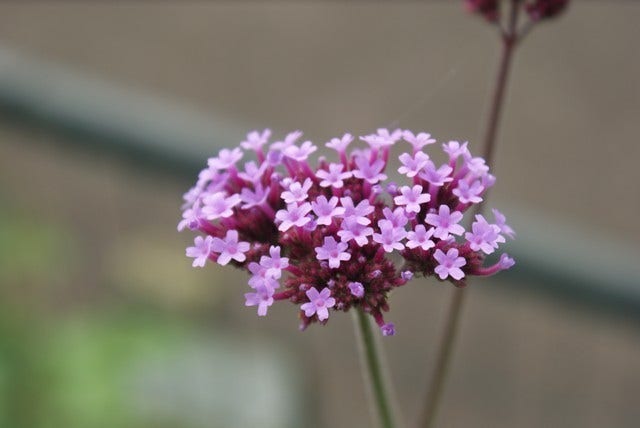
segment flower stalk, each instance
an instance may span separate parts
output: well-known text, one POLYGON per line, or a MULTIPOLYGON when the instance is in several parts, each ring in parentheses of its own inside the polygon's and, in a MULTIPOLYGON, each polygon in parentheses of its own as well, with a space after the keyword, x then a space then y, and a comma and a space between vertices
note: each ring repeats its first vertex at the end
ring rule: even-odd
POLYGON ((380 427, 385 428, 392 428, 397 427, 394 415, 390 392, 378 344, 371 325, 371 317, 364 313, 363 309, 359 309, 354 312, 353 318, 358 340, 360 358, 365 380, 368 384, 369 398, 371 401, 371 408, 375 409, 376 416, 380 427))
MULTIPOLYGON (((464 288, 457 288, 452 291, 451 301, 448 309, 447 316, 437 352, 436 360, 431 380, 429 384, 426 403, 422 415, 421 426, 425 428, 431 428, 434 424, 448 374, 464 305, 465 297, 467 293, 464 288)), ((518 27, 518 21, 520 6, 519 0, 511 0, 507 29, 501 30, 502 52, 491 103, 485 134, 482 154, 488 165, 492 166, 495 149, 497 132, 501 117, 509 74, 516 46, 519 40, 518 27)), ((474 214, 482 214, 485 200, 475 206, 474 214)))

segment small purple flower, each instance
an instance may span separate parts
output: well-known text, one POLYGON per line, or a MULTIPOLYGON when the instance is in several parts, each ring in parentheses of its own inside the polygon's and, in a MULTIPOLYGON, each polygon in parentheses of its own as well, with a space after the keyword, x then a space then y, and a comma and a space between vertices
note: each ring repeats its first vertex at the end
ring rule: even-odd
POLYGON ((387 131, 389 130, 382 128, 377 129, 377 134, 372 134, 365 136, 360 137, 361 140, 367 142, 372 149, 377 150, 381 148, 390 146, 396 143, 402 136, 402 130, 397 129, 392 132, 387 131))
POLYGON ((204 267, 205 264, 211 252, 213 237, 207 236, 204 238, 200 236, 196 236, 194 240, 194 246, 186 248, 186 256, 195 258, 192 264, 193 267, 204 267))
POLYGON ((380 327, 382 335, 385 336, 391 336, 395 335, 395 327, 393 323, 387 323, 385 324, 384 324, 380 327))
POLYGON ((492 254, 498 247, 498 242, 504 242, 504 238, 499 234, 500 228, 495 225, 489 224, 482 215, 476 215, 476 220, 472 225, 472 232, 467 232, 465 235, 466 240, 470 243, 470 248, 474 251, 481 251, 487 254, 492 254))
POLYGON ((448 238, 449 234, 462 235, 465 231, 463 227, 458 224, 463 218, 463 214, 457 211, 451 212, 449 207, 444 204, 440 206, 438 214, 432 213, 428 213, 425 219, 426 223, 435 226, 435 230, 433 234, 434 237, 444 240, 448 238))
POLYGON ((488 173, 489 169, 488 165, 486 165, 486 161, 481 157, 477 157, 473 158, 468 155, 465 159, 464 167, 470 172, 472 176, 476 177, 480 177, 488 173))
POLYGON ((508 256, 508 254, 504 253, 503 253, 500 258, 499 263, 500 269, 505 270, 511 268, 515 263, 514 259, 508 256))
POLYGON ((284 158, 284 155, 282 151, 278 149, 270 149, 266 156, 266 161, 269 165, 273 167, 277 166, 281 164, 284 158))
POLYGON ((287 268, 289 265, 289 259, 285 257, 281 257, 281 247, 277 246, 270 246, 270 256, 262 256, 260 260, 260 266, 265 268, 265 275, 276 279, 280 278, 282 274, 282 270, 287 268))
POLYGON ((245 163, 245 167, 244 172, 239 172, 238 176, 244 180, 250 183, 255 183, 259 182, 268 165, 266 163, 262 163, 259 167, 254 161, 250 161, 245 163))
POLYGON ((328 309, 333 307, 336 303, 335 299, 331 296, 331 290, 325 287, 322 291, 318 292, 317 288, 312 288, 305 292, 310 301, 301 305, 301 309, 304 311, 306 317, 310 317, 314 315, 317 315, 319 322, 328 319, 329 315, 328 309))
POLYGON ((345 133, 341 138, 333 138, 325 144, 326 147, 331 148, 335 150, 339 153, 344 153, 347 147, 353 140, 353 136, 349 133, 345 133))
POLYGON ((496 177, 489 173, 485 173, 487 174, 483 174, 480 178, 481 183, 484 187, 486 190, 494 185, 496 181, 496 177))
POLYGON ((348 285, 350 291, 353 296, 357 298, 361 298, 363 297, 365 292, 364 287, 361 282, 350 282, 348 285))
POLYGON ((218 169, 220 170, 227 169, 233 166, 243 157, 243 153, 240 148, 236 148, 232 150, 226 149, 221 149, 217 157, 213 157, 208 159, 208 163, 209 167, 218 169))
POLYGON ((343 180, 351 178, 352 174, 351 172, 342 172, 344 167, 342 164, 331 163, 329 166, 329 171, 319 170, 316 172, 316 176, 321 179, 320 186, 327 187, 342 188, 344 184, 343 180))
POLYGON ((311 203, 305 202, 299 206, 295 204, 289 204, 286 210, 279 210, 276 214, 276 218, 280 223, 278 228, 281 232, 285 232, 293 226, 302 227, 304 226, 312 220, 312 219, 306 215, 311 211, 311 203))
POLYGON ((401 195, 394 198, 395 203, 400 206, 405 206, 406 212, 411 213, 409 212, 419 213, 421 209, 420 205, 430 201, 430 195, 427 193, 422 193, 423 187, 420 185, 416 185, 412 187, 404 186, 399 188, 401 195))
POLYGON ((315 201, 311 203, 313 211, 317 216, 317 225, 330 225, 334 217, 343 215, 345 211, 343 207, 338 207, 338 197, 334 196, 328 200, 324 195, 317 197, 315 201))
POLYGON ((402 166, 398 168, 398 172, 405 175, 410 178, 415 177, 422 169, 426 165, 429 160, 429 156, 423 152, 419 151, 413 156, 407 153, 404 153, 399 156, 399 159, 402 164, 402 166))
POLYGON ((217 182, 220 177, 224 175, 220 173, 218 169, 208 166, 208 167, 200 171, 196 185, 197 188, 204 189, 210 182, 217 182))
POLYGON ((258 306, 258 310, 257 312, 259 316, 265 316, 269 307, 273 304, 274 300, 273 298, 274 290, 268 287, 264 286, 260 286, 253 289, 256 291, 253 293, 245 293, 245 306, 258 306))
POLYGON ((436 168, 433 162, 429 161, 428 160, 423 170, 420 174, 420 177, 434 186, 440 187, 445 183, 453 180, 453 178, 449 176, 453 170, 449 165, 443 165, 439 168, 436 168))
POLYGON ((485 190, 484 186, 478 180, 474 181, 471 185, 465 180, 459 180, 457 188, 453 189, 452 193, 457 196, 461 203, 480 203, 483 199, 479 195, 485 190))
POLYGON ((460 268, 466 264, 465 258, 459 256, 459 251, 455 248, 450 248, 446 254, 441 250, 437 249, 434 254, 434 258, 439 264, 435 269, 435 273, 443 280, 450 276, 458 281, 464 277, 464 273, 460 268))
POLYGON ((382 172, 385 166, 385 162, 380 159, 376 160, 373 164, 370 164, 368 159, 364 156, 359 156, 354 160, 358 168, 353 170, 353 176, 361 179, 365 180, 371 184, 375 184, 382 180, 386 180, 387 176, 382 172))
POLYGON ((348 219, 353 218, 356 222, 362 225, 367 225, 371 223, 371 221, 367 216, 372 213, 373 213, 375 208, 371 206, 368 200, 363 200, 356 206, 354 206, 353 201, 351 197, 344 197, 340 199, 341 204, 344 208, 343 218, 348 219))
POLYGON ((410 281, 414 276, 413 272, 406 270, 401 273, 401 278, 406 281, 410 281))
POLYGON ((183 212, 182 219, 179 223, 177 227, 177 231, 182 231, 186 227, 192 230, 196 230, 198 227, 200 219, 203 215, 200 207, 197 203, 192 207, 187 209, 183 212))
POLYGON ((344 219, 341 226, 343 228, 337 232, 338 236, 340 237, 342 242, 348 242, 352 240, 356 241, 357 245, 361 247, 365 245, 369 242, 369 236, 373 235, 373 228, 358 223, 353 217, 344 219))
POLYGON ((257 131, 253 131, 247 134, 246 140, 240 143, 241 147, 247 150, 253 150, 257 152, 261 151, 263 146, 267 143, 271 135, 271 131, 268 129, 264 129, 261 134, 257 131))
POLYGON ((432 144, 436 142, 436 140, 432 138, 430 134, 422 132, 415 135, 409 130, 405 130, 402 135, 403 139, 412 145, 415 152, 420 151, 424 146, 432 144))
POLYGON ((381 233, 373 233, 373 240, 378 243, 381 244, 385 252, 392 252, 395 250, 402 250, 406 247, 400 241, 404 239, 407 234, 404 228, 400 228, 394 227, 392 223, 388 220, 381 220, 377 223, 381 233))
POLYGON ((409 231, 407 236, 408 240, 406 244, 407 248, 413 249, 419 247, 426 251, 435 246, 435 243, 430 239, 434 232, 433 228, 426 229, 424 225, 420 224, 416 226, 414 231, 409 231))
POLYGON ((243 203, 244 204, 240 207, 244 209, 249 209, 262 204, 265 202, 268 195, 268 191, 266 191, 262 185, 258 182, 255 186, 254 190, 249 189, 251 188, 246 187, 241 190, 240 196, 243 203))
POLYGON ((324 237, 324 242, 322 246, 315 248, 318 260, 328 260, 329 268, 338 268, 342 260, 343 261, 347 261, 351 259, 351 254, 346 251, 348 248, 348 244, 341 242, 337 242, 332 236, 324 237))
POLYGON ((450 141, 442 145, 443 149, 449 156, 450 160, 455 160, 461 156, 467 157, 469 155, 469 151, 467 148, 468 141, 461 144, 457 141, 450 141))
POLYGON ((515 231, 511 227, 506 224, 506 218, 501 212, 496 209, 492 209, 493 214, 495 219, 495 224, 500 228, 501 232, 513 239, 515 238, 515 231))
POLYGON ((303 184, 296 182, 292 182, 288 187, 288 191, 286 191, 281 194, 281 198, 283 199, 286 204, 290 204, 300 202, 306 200, 308 196, 308 192, 312 185, 312 180, 308 177, 303 184))
POLYGON ((219 253, 217 263, 221 265, 227 265, 232 259, 242 263, 247 259, 244 253, 248 252, 250 248, 250 244, 246 242, 238 242, 239 235, 237 230, 228 230, 224 240, 216 237, 212 239, 211 248, 213 252, 219 253))
POLYGON ((202 211, 208 220, 215 220, 219 218, 227 218, 233 216, 233 208, 241 202, 241 198, 239 194, 234 194, 228 197, 225 192, 219 192, 205 196, 203 200, 204 205, 202 211))
POLYGON ((394 227, 398 227, 403 228, 405 227, 409 220, 405 214, 405 210, 399 206, 392 211, 390 208, 386 207, 383 210, 383 214, 386 220, 390 221, 394 227))
POLYGON ((317 150, 317 146, 313 145, 311 141, 305 141, 300 147, 293 145, 284 148, 283 151, 284 155, 299 162, 306 161, 309 155, 317 150))
POLYGON ((282 151, 288 147, 294 144, 303 134, 301 131, 297 130, 292 132, 291 132, 285 136, 284 140, 275 142, 270 146, 270 150, 275 150, 282 151))

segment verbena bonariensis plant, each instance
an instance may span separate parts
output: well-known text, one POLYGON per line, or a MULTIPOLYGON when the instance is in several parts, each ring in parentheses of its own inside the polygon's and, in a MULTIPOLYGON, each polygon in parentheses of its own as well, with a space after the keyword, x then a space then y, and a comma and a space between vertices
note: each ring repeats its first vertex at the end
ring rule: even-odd
POLYGON ((238 148, 221 150, 200 173, 196 185, 186 193, 183 217, 178 226, 179 231, 187 228, 201 233, 185 254, 193 259, 193 267, 203 267, 208 260, 224 265, 231 264, 250 272, 249 286, 253 289, 245 297, 247 306, 257 306, 258 315, 264 316, 273 302, 287 300, 300 306, 301 330, 315 321, 326 324, 330 310, 347 311, 356 306, 371 315, 385 336, 395 334, 394 324, 384 321, 383 313, 389 311, 388 294, 392 289, 405 285, 414 275, 433 276, 462 288, 468 276, 489 276, 512 266, 515 262, 504 252, 495 264, 485 265, 486 256, 495 252, 506 237, 513 238, 514 234, 499 211, 493 209, 493 221, 476 214, 468 231, 463 225, 464 213, 483 200, 481 195, 496 182, 483 158, 472 156, 465 142, 450 141, 441 145, 448 161, 438 166, 424 149, 436 142, 429 134, 398 130, 378 129, 376 134, 360 137, 366 146, 346 151, 354 139, 349 133, 325 143, 337 153, 336 162, 320 157, 314 168, 308 157, 318 149, 311 141, 298 142, 303 134, 297 130, 268 145, 271 131, 251 132, 238 148), (400 155, 398 172, 407 179, 405 183, 390 182, 386 173, 391 147, 402 140, 407 143, 410 150, 400 155), (401 268, 394 263, 393 253, 398 253, 403 261, 401 268), (250 154, 256 157, 239 167, 238 163, 250 154))

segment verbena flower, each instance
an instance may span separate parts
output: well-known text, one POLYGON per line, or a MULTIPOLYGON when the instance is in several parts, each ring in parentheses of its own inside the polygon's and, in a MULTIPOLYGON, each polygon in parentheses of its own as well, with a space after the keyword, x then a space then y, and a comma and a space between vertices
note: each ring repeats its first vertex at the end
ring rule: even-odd
POLYGON ((207 260, 233 265, 248 272, 251 291, 245 294, 245 306, 256 306, 258 315, 264 316, 275 302, 288 301, 298 306, 302 329, 315 322, 326 323, 332 311, 347 311, 357 306, 374 318, 384 335, 394 335, 396 326, 385 321, 389 293, 419 275, 428 276, 463 287, 468 276, 487 276, 512 267, 514 260, 502 253, 497 263, 485 267, 485 255, 495 253, 506 239, 516 236, 501 212, 493 209, 493 222, 478 214, 465 229, 464 217, 495 181, 483 159, 471 156, 466 143, 451 141, 441 145, 447 162, 439 166, 424 149, 438 146, 429 133, 380 129, 374 134, 361 137, 367 146, 346 150, 355 139, 349 134, 331 139, 326 146, 336 151, 338 160, 333 163, 322 158, 315 164, 308 159, 318 149, 311 141, 297 143, 303 133, 296 130, 282 140, 269 144, 270 130, 251 132, 238 148, 221 150, 200 174, 195 186, 186 193, 179 230, 189 229, 200 233, 186 252, 196 267, 203 267, 207 260), (408 143, 408 151, 399 155, 399 172, 406 182, 397 184, 386 180, 390 148, 402 140, 408 143))

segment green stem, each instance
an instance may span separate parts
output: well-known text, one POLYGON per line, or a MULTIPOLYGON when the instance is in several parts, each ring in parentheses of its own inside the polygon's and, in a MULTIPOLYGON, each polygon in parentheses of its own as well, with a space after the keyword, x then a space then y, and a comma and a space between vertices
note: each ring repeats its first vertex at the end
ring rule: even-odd
POLYGON ((362 361, 363 370, 370 392, 370 397, 377 414, 381 427, 386 428, 392 428, 396 427, 390 397, 389 389, 386 383, 381 361, 380 352, 376 342, 376 338, 372 329, 370 317, 359 308, 354 311, 354 321, 359 344, 359 348, 362 361))

